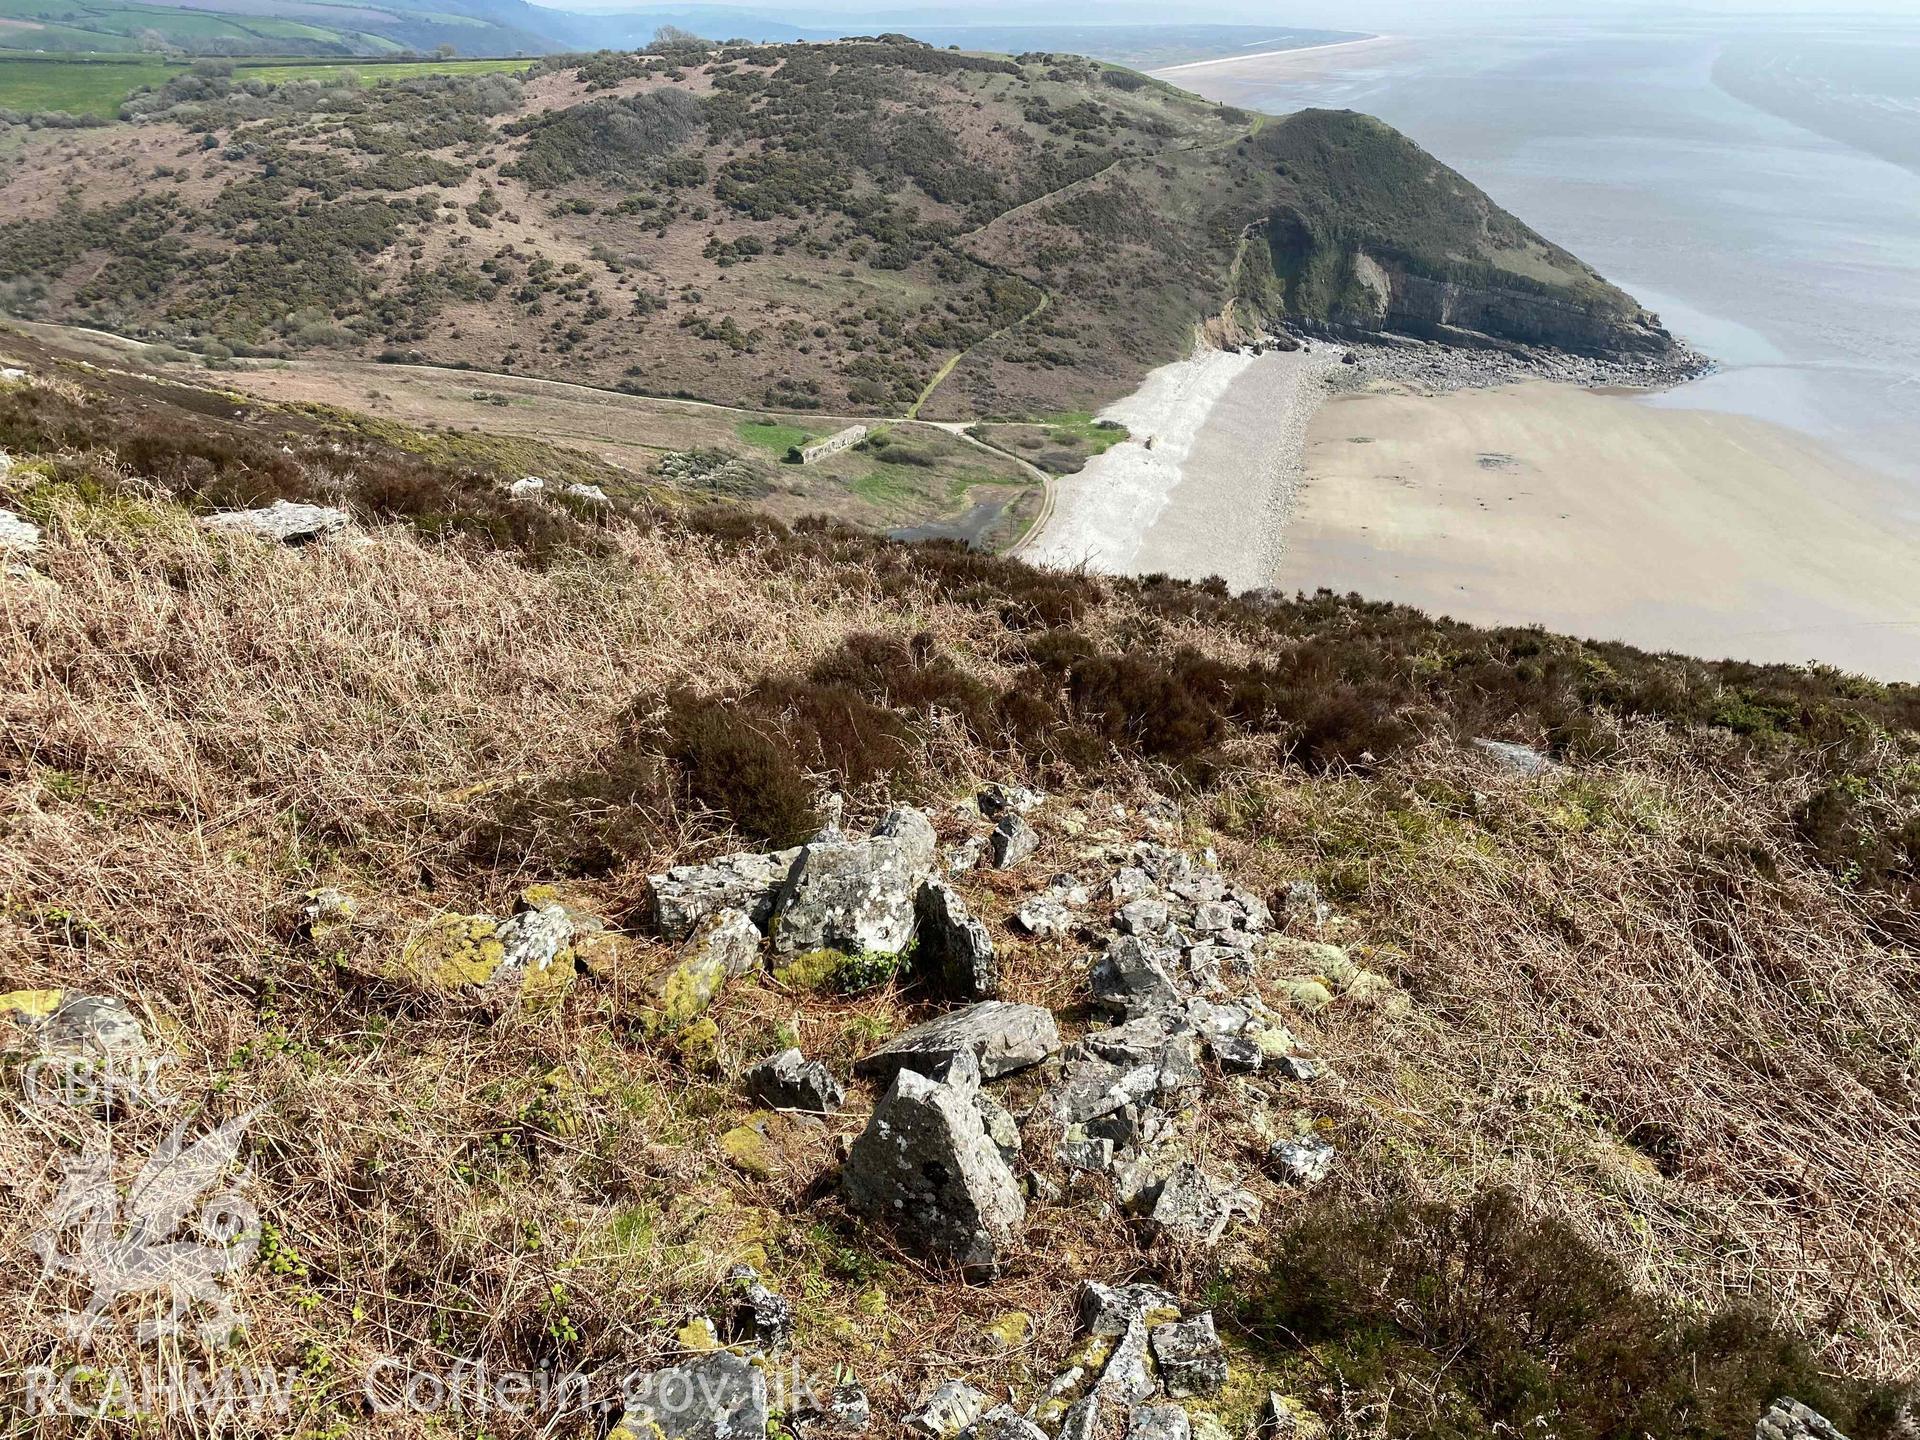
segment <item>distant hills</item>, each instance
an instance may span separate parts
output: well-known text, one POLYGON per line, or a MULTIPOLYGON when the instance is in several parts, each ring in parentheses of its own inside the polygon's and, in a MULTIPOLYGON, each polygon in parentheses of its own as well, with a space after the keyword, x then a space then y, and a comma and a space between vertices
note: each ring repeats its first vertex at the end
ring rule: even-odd
POLYGON ((578 12, 509 0, 187 0, 174 4, 142 3, 138 0, 0 0, 0 53, 169 53, 194 56, 385 56, 450 48, 464 56, 507 56, 644 46, 665 26, 717 39, 743 39, 757 42, 831 40, 853 33, 904 31, 935 45, 1006 52, 1066 51, 1142 68, 1256 48, 1287 48, 1352 38, 1349 34, 1300 28, 1141 22, 1089 25, 982 24, 961 11, 924 10, 874 14, 808 24, 775 14, 733 6, 686 5, 578 12))
POLYGON ((784 411, 1002 416, 1082 410, 1131 390, 1146 370, 1190 351, 1197 333, 1238 344, 1285 322, 1344 333, 1402 330, 1615 355, 1658 353, 1671 342, 1633 301, 1386 125, 1351 113, 1310 112, 1278 120, 1216 105, 1133 71, 1063 54, 973 55, 899 39, 836 45, 684 45, 527 64, 519 73, 432 75, 353 87, 338 66, 179 73, 127 101, 128 124, 75 141, 28 139, 0 190, 0 282, 28 312, 233 354, 415 358, 784 411))

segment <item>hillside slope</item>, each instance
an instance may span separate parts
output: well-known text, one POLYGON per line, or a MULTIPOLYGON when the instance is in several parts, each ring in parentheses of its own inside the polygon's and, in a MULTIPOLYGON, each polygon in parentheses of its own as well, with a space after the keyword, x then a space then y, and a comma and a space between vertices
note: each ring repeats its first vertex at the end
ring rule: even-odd
MULTIPOLYGON (((134 1330, 167 1296, 114 1292, 87 1351, 64 1328, 87 1293, 87 1228, 60 1179, 100 1154, 124 1189, 173 1126, 239 1125, 236 1186, 260 1224, 189 1305, 222 1364, 285 1369, 293 1408, 249 1421, 253 1434, 346 1433, 418 1376, 579 1376, 562 1409, 490 1411, 490 1435, 587 1433, 636 1401, 621 1376, 729 1364, 716 1339, 858 1393, 883 1435, 951 1379, 1006 1397, 1023 1436, 1104 1373, 1107 1424, 1166 1389, 1134 1423, 1247 1440, 1283 1421, 1296 1435, 1741 1437, 1782 1393, 1821 1409, 1856 1440, 1903 1434, 1896 1386, 1916 1376, 1916 1240, 1920 693, 1825 672, 1696 662, 1525 631, 1481 631, 1350 598, 1232 599, 1209 587, 1046 574, 950 546, 900 547, 824 523, 793 528, 665 491, 605 505, 557 485, 596 474, 587 456, 237 402, 229 395, 73 363, 0 339, 0 499, 14 556, 0 585, 0 656, 10 676, 0 760, 0 1153, 7 1157, 0 1368, 80 1374, 78 1404, 154 1351, 134 1330), (838 816, 810 853, 837 864, 939 844, 946 896, 915 942, 812 949, 742 909, 726 956, 681 941, 689 865, 747 849, 732 875, 788 874, 801 841, 838 816), (928 1089, 1000 1190, 975 1284, 905 1214, 890 1224, 850 1178, 875 1112, 928 1089), (967 1093, 952 1070, 892 1083, 864 1063, 914 1023, 963 1012, 982 993, 1050 1011, 1071 1051, 967 1093), (86 1016, 95 1040, 152 1058, 167 1107, 83 1097, 50 1118, 13 1084, 86 1016), (356 528, 296 549, 195 523, 210 510, 278 499, 343 507, 356 528), (1154 1352, 1129 1381, 1086 1282, 1158 1284, 1154 1352), (789 1046, 827 1067, 803 1102, 748 1071, 789 1046), (1128 1089, 1076 1139, 1058 1118, 1124 1077, 1128 1089), (960 905, 974 965, 939 965, 960 905), (1176 1033, 1161 1001, 1115 1027, 1154 988, 1205 1031, 1176 1033), (508 488, 528 464, 557 479, 536 494, 508 488), (1147 1046, 1146 1080, 1116 1060, 1147 1046)), ((817 1415, 785 1395, 732 1434, 822 1436, 855 1430, 852 1391, 817 1415)), ((138 1422, 144 1434, 204 1434, 198 1415, 138 1422)), ((446 1433, 441 1415, 385 1417, 395 1434, 446 1433)))
POLYGON ((117 331, 168 337, 222 354, 383 353, 751 405, 899 412, 923 401, 934 418, 1082 410, 1129 390, 1147 368, 1186 353, 1199 327, 1249 337, 1283 321, 1353 333, 1392 327, 1479 343, 1542 343, 1610 357, 1662 358, 1672 342, 1636 304, 1389 130, 1358 115, 1308 113, 1276 121, 1223 109, 1132 73, 1065 56, 983 57, 893 40, 600 56, 505 77, 415 80, 363 88, 185 75, 128 102, 129 126, 29 137, 0 185, 0 277, 12 305, 117 331))

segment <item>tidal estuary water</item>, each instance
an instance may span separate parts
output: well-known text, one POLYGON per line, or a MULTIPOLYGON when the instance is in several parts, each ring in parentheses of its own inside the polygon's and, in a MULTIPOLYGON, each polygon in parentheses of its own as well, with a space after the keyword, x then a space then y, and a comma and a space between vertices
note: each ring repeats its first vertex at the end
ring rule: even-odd
POLYGON ((1551 239, 1563 244, 1660 313, 1671 328, 1720 361, 1720 372, 1650 403, 1731 411, 1798 428, 1890 480, 1887 504, 1920 518, 1920 16, 1859 19, 1610 18, 1522 18, 1389 36, 1370 45, 1185 68, 1166 78, 1212 98, 1277 114, 1309 106, 1362 109, 1402 129, 1551 239))

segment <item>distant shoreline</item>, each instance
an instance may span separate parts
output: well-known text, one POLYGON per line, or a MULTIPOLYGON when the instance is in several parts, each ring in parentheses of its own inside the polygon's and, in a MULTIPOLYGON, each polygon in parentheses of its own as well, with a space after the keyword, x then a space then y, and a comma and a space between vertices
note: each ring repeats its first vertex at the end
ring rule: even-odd
POLYGON ((1238 54, 1156 68, 1146 73, 1157 77, 1200 69, 1274 58, 1285 58, 1372 45, 1396 38, 1389 34, 1373 34, 1356 39, 1283 49, 1238 54))

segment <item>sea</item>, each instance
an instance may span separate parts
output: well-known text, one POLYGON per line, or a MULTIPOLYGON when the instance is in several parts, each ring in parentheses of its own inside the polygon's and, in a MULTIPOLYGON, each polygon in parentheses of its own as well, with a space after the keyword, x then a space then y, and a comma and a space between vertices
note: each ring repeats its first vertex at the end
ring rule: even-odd
POLYGON ((1456 18, 1365 45, 1272 61, 1185 69, 1165 77, 1211 98, 1279 114, 1306 107, 1350 108, 1373 114, 1402 130, 1488 192, 1499 203, 1629 291, 1720 365, 1716 373, 1649 402, 1739 412, 1800 429, 1890 480, 1887 504, 1920 516, 1920 6, 1911 15, 1786 17, 1591 13, 1532 17, 1516 6, 1476 23, 1472 6, 1431 6, 1456 18))

